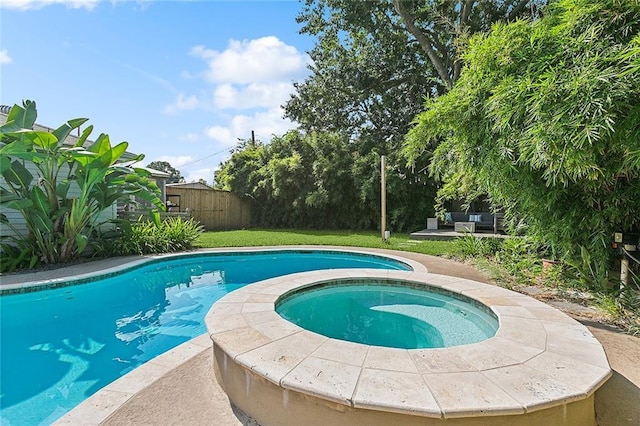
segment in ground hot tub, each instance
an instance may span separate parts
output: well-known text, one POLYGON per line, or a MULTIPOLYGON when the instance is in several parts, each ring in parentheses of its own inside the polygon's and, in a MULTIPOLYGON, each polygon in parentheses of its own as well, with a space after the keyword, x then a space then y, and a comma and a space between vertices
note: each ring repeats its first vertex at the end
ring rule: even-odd
MULTIPOLYGON (((232 402, 263 425, 326 425, 330 424, 415 425, 595 425, 593 394, 612 374, 602 347, 586 328, 563 313, 529 297, 501 288, 467 280, 421 272, 359 270, 332 270, 290 275, 260 282, 233 292, 214 304, 205 321, 213 342, 216 375, 232 402), (471 305, 490 313, 499 321, 495 335, 477 342, 448 347, 411 349, 381 346, 374 341, 358 343, 314 332, 286 320, 276 312, 276 307, 284 305, 294 295, 311 294, 321 288, 349 285, 355 282, 360 285, 390 284, 401 289, 429 288, 439 295, 451 295, 455 299, 472 300, 471 305)), ((320 316, 333 317, 332 309, 325 309, 320 316)), ((363 320, 373 328, 383 328, 387 326, 363 320)), ((384 302, 381 306, 390 311, 393 304, 384 302)), ((407 317, 406 310, 393 311, 407 317)))
POLYGON ((294 290, 283 295, 276 302, 276 312, 289 321, 303 328, 331 338, 369 345, 407 349, 440 348, 476 343, 494 336, 498 328, 498 318, 489 308, 471 298, 436 287, 427 287, 420 283, 384 279, 376 280, 348 279, 294 290))

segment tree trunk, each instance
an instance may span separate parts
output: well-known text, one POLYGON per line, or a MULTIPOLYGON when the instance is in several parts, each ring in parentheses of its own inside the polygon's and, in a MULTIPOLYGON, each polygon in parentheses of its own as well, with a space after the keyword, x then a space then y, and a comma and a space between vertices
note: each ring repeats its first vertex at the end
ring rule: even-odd
POLYGON ((435 68, 438 74, 448 88, 453 87, 453 81, 444 62, 433 47, 431 38, 423 32, 415 25, 415 21, 412 15, 405 8, 403 4, 403 0, 392 0, 396 10, 404 22, 407 29, 416 39, 424 51, 435 68))

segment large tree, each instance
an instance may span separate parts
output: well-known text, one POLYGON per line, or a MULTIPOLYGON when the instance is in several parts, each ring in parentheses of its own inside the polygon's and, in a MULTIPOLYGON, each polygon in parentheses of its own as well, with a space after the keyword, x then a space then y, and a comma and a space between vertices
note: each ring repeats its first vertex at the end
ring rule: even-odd
POLYGON ((179 170, 173 167, 169 162, 163 161, 154 161, 145 166, 148 168, 164 172, 169 174, 169 177, 167 179, 167 183, 177 183, 184 182, 184 178, 179 170))
POLYGON ((427 172, 429 152, 408 168, 400 150, 403 140, 412 120, 423 108, 424 98, 444 93, 460 72, 456 60, 458 47, 469 33, 488 29, 491 22, 532 12, 524 5, 537 5, 542 1, 456 2, 428 1, 406 2, 383 0, 365 2, 342 0, 308 0, 297 20, 304 24, 302 32, 317 37, 317 44, 310 53, 313 60, 311 77, 295 85, 296 92, 285 106, 286 115, 299 123, 303 132, 292 132, 266 146, 244 143, 216 175, 216 182, 224 188, 252 196, 266 216, 255 218, 257 224, 281 226, 375 228, 380 222, 380 155, 386 155, 389 168, 387 176, 389 226, 395 232, 423 227, 426 217, 433 214, 435 187, 427 172))
POLYGON ((408 135, 405 151, 409 159, 419 158, 433 141, 440 141, 431 166, 434 174, 447 183, 440 191, 442 197, 465 196, 471 198, 485 192, 494 204, 503 208, 508 218, 522 220, 529 233, 547 244, 558 255, 576 256, 584 246, 602 271, 615 253, 610 248, 614 231, 628 232, 640 229, 640 5, 637 0, 561 0, 548 7, 543 19, 533 22, 518 21, 510 24, 495 24, 490 35, 473 37, 464 56, 465 67, 459 80, 449 93, 427 103, 425 112, 418 116, 417 125, 408 135))
POLYGON ((304 82, 295 84, 296 91, 285 106, 286 115, 300 123, 304 129, 337 132, 360 138, 371 134, 375 144, 382 144, 390 139, 396 142, 405 134, 412 119, 422 110, 424 97, 446 92, 460 76, 461 63, 458 51, 470 34, 488 30, 491 24, 503 20, 510 21, 518 17, 537 15, 539 7, 547 2, 541 0, 459 1, 426 0, 418 1, 388 0, 366 1, 336 0, 307 0, 297 21, 304 24, 300 32, 317 37, 317 43, 310 53, 313 63, 310 67, 312 73, 304 82))
POLYGON ((312 61, 311 74, 305 81, 295 83, 295 92, 285 106, 285 115, 299 123, 303 131, 336 133, 343 136, 342 140, 352 145, 353 159, 352 168, 363 208, 376 214, 379 210, 379 157, 387 154, 389 184, 393 189, 389 198, 390 217, 403 229, 412 226, 420 227, 427 216, 433 213, 433 183, 426 172, 430 151, 415 160, 411 168, 406 166, 400 152, 404 137, 416 115, 423 110, 425 98, 445 93, 460 75, 459 47, 464 44, 469 34, 487 30, 493 22, 536 14, 543 0, 459 1, 408 1, 388 0, 362 1, 340 0, 307 0, 298 20, 303 26, 301 32, 318 38, 310 54, 312 61))

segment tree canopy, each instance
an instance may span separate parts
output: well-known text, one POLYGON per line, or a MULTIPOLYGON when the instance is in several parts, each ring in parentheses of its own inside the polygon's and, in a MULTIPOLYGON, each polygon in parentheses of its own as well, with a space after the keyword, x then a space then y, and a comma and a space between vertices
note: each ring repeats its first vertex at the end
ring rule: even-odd
POLYGON ((537 14, 543 0, 504 0, 493 2, 423 0, 419 1, 380 0, 364 2, 345 0, 307 0, 297 20, 303 25, 301 32, 318 38, 310 54, 312 75, 302 82, 295 83, 295 92, 284 107, 286 116, 300 124, 300 129, 273 140, 270 145, 243 143, 216 174, 215 181, 219 187, 248 195, 259 204, 263 215, 254 219, 257 225, 272 226, 375 228, 380 224, 380 155, 387 155, 388 226, 394 231, 414 230, 424 226, 425 218, 433 214, 435 188, 426 171, 430 152, 407 167, 400 149, 411 122, 423 108, 425 98, 446 92, 459 75, 458 50, 469 34, 488 29, 492 22, 537 14))
POLYGON ((422 110, 424 97, 446 92, 459 77, 461 66, 459 51, 469 35, 488 30, 493 22, 537 15, 545 0, 503 0, 487 2, 469 1, 423 1, 379 0, 366 2, 346 0, 307 0, 297 20, 303 24, 301 32, 317 37, 318 41, 310 53, 313 63, 310 67, 312 74, 303 82, 294 84, 296 91, 284 107, 286 115, 299 123, 306 130, 337 132, 359 139, 366 149, 372 146, 368 136, 378 144, 392 140, 391 150, 397 148, 411 121, 422 110))
POLYGON ((167 183, 177 183, 184 182, 184 178, 179 170, 173 167, 169 162, 163 161, 154 161, 145 166, 148 168, 164 172, 170 175, 167 179, 167 183))
MULTIPOLYGON (((231 158, 223 163, 215 176, 216 186, 248 197, 254 202, 253 223, 259 226, 314 228, 372 229, 378 226, 380 218, 380 180, 379 159, 373 152, 363 156, 343 135, 335 134, 291 131, 281 137, 276 137, 267 145, 261 143, 245 142, 233 152, 231 158)), ((404 170, 394 169, 388 180, 389 228, 395 231, 415 229, 423 225, 425 214, 433 213, 432 202, 435 189, 426 181, 405 182, 413 177, 404 170)))
MULTIPOLYGON (((284 107, 286 116, 299 123, 302 131, 339 135, 351 160, 348 166, 360 197, 355 202, 360 204, 366 218, 379 216, 379 157, 386 154, 389 166, 388 181, 398 205, 389 205, 389 216, 395 224, 394 230, 424 226, 425 217, 433 213, 433 184, 426 171, 431 152, 426 152, 408 168, 401 154, 402 143, 414 117, 423 110, 425 98, 445 93, 460 74, 459 50, 470 34, 488 29, 493 22, 538 14, 539 6, 547 2, 540 0, 504 0, 488 2, 466 1, 416 1, 378 0, 365 2, 346 0, 307 0, 297 20, 303 25, 301 32, 318 38, 310 54, 312 60, 311 75, 304 81, 295 83, 295 92, 284 107)), ((341 189, 326 184, 322 187, 329 193, 341 189)), ((378 219, 365 221, 375 227, 378 219)))
POLYGON ((593 258, 611 259, 613 251, 608 249, 614 231, 630 231, 640 229, 640 6, 637 0, 561 0, 547 7, 543 19, 532 22, 495 23, 489 34, 472 37, 464 56, 465 68, 453 89, 444 96, 429 100, 406 139, 405 153, 410 162, 417 158, 435 142, 439 142, 431 166, 432 174, 446 182, 440 192, 441 198, 464 196, 469 200, 485 192, 494 204, 505 210, 506 217, 526 224, 528 232, 548 244, 552 251, 573 255, 582 246, 599 255, 593 258))

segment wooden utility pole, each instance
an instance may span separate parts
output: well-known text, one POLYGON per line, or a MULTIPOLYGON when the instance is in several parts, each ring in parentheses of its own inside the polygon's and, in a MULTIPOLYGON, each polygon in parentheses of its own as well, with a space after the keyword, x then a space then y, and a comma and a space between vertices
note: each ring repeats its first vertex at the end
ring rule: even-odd
POLYGON ((387 241, 386 230, 386 156, 382 155, 381 158, 381 231, 382 241, 385 242, 387 241))

